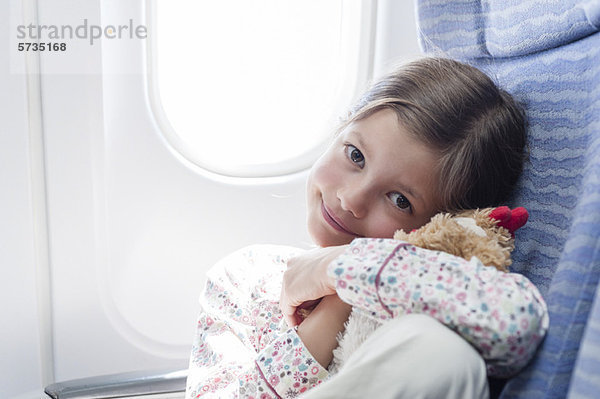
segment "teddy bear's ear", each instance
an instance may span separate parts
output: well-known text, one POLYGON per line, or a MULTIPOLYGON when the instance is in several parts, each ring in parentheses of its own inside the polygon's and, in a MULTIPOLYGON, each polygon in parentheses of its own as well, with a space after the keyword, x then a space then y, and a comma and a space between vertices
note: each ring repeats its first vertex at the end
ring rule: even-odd
POLYGON ((526 209, 522 207, 519 207, 512 210, 506 206, 503 206, 496 208, 490 213, 489 217, 498 221, 497 225, 505 228, 514 236, 515 231, 524 225, 525 225, 528 219, 528 213, 526 209))

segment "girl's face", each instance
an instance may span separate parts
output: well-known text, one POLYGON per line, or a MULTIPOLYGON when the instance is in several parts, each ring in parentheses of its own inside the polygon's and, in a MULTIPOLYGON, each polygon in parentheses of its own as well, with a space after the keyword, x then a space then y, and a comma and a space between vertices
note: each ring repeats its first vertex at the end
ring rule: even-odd
POLYGON ((394 110, 384 109, 366 118, 352 123, 341 132, 329 148, 314 165, 309 176, 307 186, 308 230, 316 244, 323 247, 350 243, 356 237, 391 238, 396 230, 402 229, 408 232, 425 224, 439 209, 434 182, 437 181, 436 167, 439 155, 412 138, 399 123, 394 110))

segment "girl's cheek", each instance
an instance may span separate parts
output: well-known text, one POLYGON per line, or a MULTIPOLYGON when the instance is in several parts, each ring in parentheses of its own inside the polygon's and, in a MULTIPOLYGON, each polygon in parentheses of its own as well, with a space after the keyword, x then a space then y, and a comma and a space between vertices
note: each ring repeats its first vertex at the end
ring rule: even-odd
POLYGON ((374 208, 372 211, 373 218, 370 222, 372 236, 380 238, 392 238, 396 231, 402 229, 409 233, 415 227, 416 223, 407 216, 395 214, 384 208, 374 208))
POLYGON ((330 185, 337 181, 341 176, 341 171, 338 164, 334 158, 330 154, 326 154, 321 158, 320 158, 314 166, 312 172, 313 176, 313 180, 321 184, 330 185))
POLYGON ((377 223, 374 224, 376 230, 373 235, 380 238, 392 238, 396 230, 401 228, 399 224, 393 220, 390 220, 389 217, 384 219, 380 219, 377 223))

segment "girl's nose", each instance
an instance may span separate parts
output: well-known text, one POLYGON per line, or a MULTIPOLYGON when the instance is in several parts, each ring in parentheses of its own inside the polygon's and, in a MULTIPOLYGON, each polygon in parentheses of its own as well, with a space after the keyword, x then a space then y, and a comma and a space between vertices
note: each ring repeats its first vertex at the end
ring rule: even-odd
POLYGON ((348 187, 338 190, 337 196, 340 201, 343 210, 351 213, 355 218, 360 219, 366 216, 368 208, 368 195, 367 191, 356 186, 354 187, 348 187))

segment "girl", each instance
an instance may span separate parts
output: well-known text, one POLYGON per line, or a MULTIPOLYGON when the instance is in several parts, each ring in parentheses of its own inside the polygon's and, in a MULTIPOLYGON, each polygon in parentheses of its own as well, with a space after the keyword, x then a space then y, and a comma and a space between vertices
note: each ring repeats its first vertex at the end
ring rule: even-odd
MULTIPOLYGON (((527 363, 545 332, 548 322, 544 303, 537 289, 523 276, 501 273, 482 265, 412 247, 399 247, 397 242, 389 239, 397 229, 411 230, 425 224, 436 212, 496 205, 506 200, 522 169, 525 140, 524 119, 511 97, 477 69, 448 59, 428 58, 407 64, 372 87, 359 101, 341 126, 333 143, 313 167, 307 183, 308 230, 319 249, 307 252, 281 247, 253 247, 229 256, 209 271, 190 366, 187 397, 295 397, 329 378, 327 367, 352 305, 378 318, 409 322, 408 327, 385 324, 392 331, 433 331, 437 334, 420 334, 413 348, 444 342, 427 356, 427 363, 442 366, 435 371, 438 384, 421 384, 415 374, 424 372, 413 365, 422 357, 399 352, 389 365, 411 365, 402 369, 403 394, 439 397, 440 392, 486 397, 487 391, 481 358, 444 324, 470 343, 485 360, 489 375, 506 376, 516 372, 527 363), (301 324, 295 316, 298 305, 315 307, 301 324), (457 369, 447 358, 456 356, 469 363, 457 369), (405 314, 419 312, 432 316, 419 320, 405 314), (447 377, 459 388, 448 388, 447 377)), ((331 385, 336 396, 344 396, 335 380, 349 386, 344 369, 314 394, 331 385)), ((403 341, 402 333, 393 339, 403 341)))

